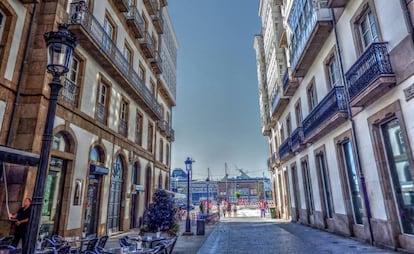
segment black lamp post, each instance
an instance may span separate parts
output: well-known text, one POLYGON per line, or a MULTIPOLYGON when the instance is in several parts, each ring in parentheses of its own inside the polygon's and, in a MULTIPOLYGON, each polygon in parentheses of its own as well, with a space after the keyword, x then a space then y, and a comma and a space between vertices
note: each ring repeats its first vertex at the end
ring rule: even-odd
POLYGON ((207 194, 207 208, 206 210, 208 216, 209 214, 209 184, 210 180, 208 176, 206 180, 207 194))
POLYGON ((56 112, 57 100, 59 92, 62 87, 61 78, 69 69, 74 49, 76 47, 77 43, 76 37, 70 32, 69 32, 66 24, 59 24, 57 32, 48 32, 43 35, 48 48, 47 57, 47 71, 53 75, 53 80, 49 83, 50 89, 50 95, 49 104, 45 126, 42 142, 41 152, 37 175, 32 200, 30 218, 28 224, 28 229, 25 243, 23 247, 23 253, 34 253, 39 229, 45 188, 48 170, 50 149, 53 136, 53 128, 56 112))
POLYGON ((187 173, 187 206, 186 225, 186 229, 183 235, 193 235, 192 231, 191 233, 190 214, 190 176, 192 168, 192 163, 196 161, 191 160, 193 159, 189 157, 188 156, 185 162, 187 173))

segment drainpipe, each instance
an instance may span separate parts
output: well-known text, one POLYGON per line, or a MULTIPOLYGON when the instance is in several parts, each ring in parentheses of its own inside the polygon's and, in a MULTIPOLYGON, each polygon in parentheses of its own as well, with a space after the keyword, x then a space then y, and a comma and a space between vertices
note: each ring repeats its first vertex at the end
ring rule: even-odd
POLYGON ((6 137, 6 146, 9 146, 11 141, 12 132, 14 127, 15 117, 13 117, 16 113, 17 108, 19 104, 19 99, 21 91, 22 82, 23 76, 23 74, 26 68, 29 50, 32 39, 32 33, 34 24, 34 20, 37 12, 37 1, 33 2, 33 6, 30 23, 29 25, 29 29, 24 49, 23 57, 20 68, 20 72, 18 78, 17 88, 13 106, 11 116, 10 122, 8 130, 9 130, 6 137))
MULTIPOLYGON (((363 198, 365 206, 369 231, 369 241, 372 246, 374 242, 373 232, 371 222, 371 217, 372 219, 370 204, 366 185, 365 178, 361 162, 359 150, 358 141, 355 125, 354 119, 353 119, 350 105, 347 102, 347 108, 349 119, 351 123, 352 140, 355 145, 357 163, 359 168, 361 185, 363 194, 363 198)), ((333 22, 333 29, 335 37, 336 44, 336 48, 341 75, 344 81, 345 87, 345 95, 349 103, 349 94, 347 89, 348 85, 345 78, 341 51, 340 49, 337 31, 336 26, 336 21, 335 16, 334 9, 331 9, 331 13, 333 22)))

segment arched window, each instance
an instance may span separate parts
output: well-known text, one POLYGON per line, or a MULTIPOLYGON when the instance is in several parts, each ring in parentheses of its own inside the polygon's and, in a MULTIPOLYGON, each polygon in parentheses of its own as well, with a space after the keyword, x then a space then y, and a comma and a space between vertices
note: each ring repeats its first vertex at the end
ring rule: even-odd
POLYGON ((70 143, 68 139, 63 133, 60 132, 55 135, 54 135, 52 147, 55 150, 63 152, 70 152, 70 143))

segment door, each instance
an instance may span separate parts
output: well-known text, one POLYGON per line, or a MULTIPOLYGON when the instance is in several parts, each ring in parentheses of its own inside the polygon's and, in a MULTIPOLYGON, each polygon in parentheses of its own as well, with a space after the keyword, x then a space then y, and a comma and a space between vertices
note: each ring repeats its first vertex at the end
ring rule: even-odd
POLYGON ((87 235, 93 235, 97 233, 97 225, 99 210, 98 212, 99 204, 99 199, 100 201, 99 195, 100 177, 96 175, 91 174, 89 177, 89 183, 86 195, 86 206, 84 218, 84 227, 83 232, 87 235))

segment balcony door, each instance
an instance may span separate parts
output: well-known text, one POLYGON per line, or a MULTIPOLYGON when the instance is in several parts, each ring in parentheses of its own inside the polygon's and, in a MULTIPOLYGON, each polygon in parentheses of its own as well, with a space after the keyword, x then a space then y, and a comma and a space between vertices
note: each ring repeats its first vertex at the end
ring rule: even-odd
POLYGON ((108 218, 107 225, 109 234, 120 231, 121 229, 121 206, 122 200, 123 180, 123 176, 125 169, 124 165, 125 165, 124 161, 121 156, 118 155, 116 158, 112 168, 111 180, 109 197, 108 210, 108 218))

